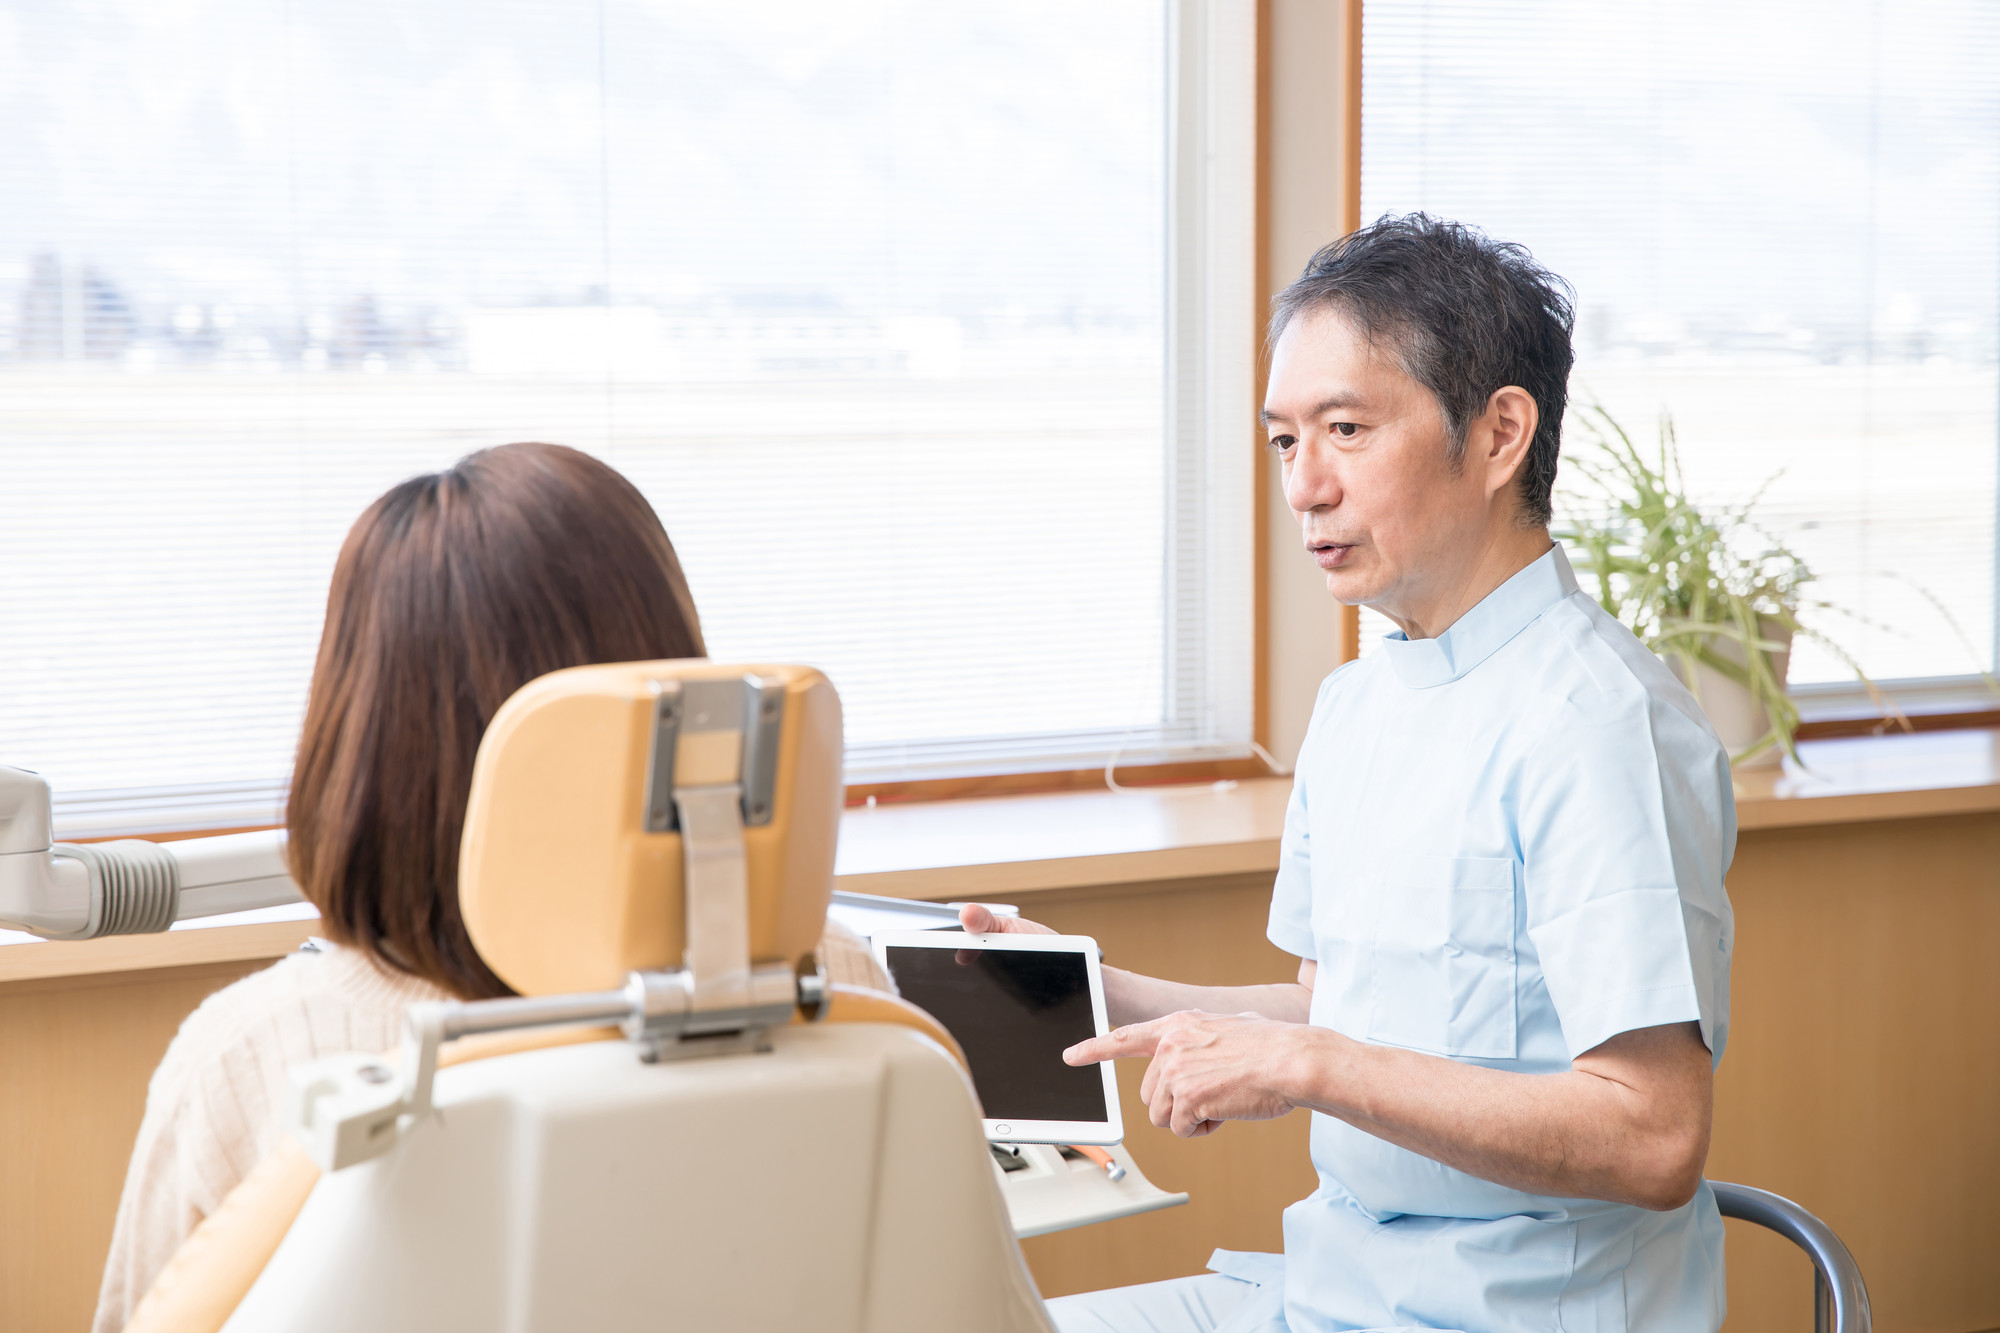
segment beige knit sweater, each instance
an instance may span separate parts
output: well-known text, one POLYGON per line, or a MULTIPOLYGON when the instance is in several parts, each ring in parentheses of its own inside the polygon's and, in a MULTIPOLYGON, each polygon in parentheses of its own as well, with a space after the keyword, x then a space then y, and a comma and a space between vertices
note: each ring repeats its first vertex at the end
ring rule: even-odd
MULTIPOLYGON (((321 944, 317 951, 301 951, 210 996, 184 1022, 151 1080, 144 1114, 123 1189, 94 1323, 94 1333, 119 1333, 157 1275, 185 1239, 282 1137, 288 1067, 338 1053, 391 1051, 399 1042, 404 1008, 412 1002, 452 998, 429 982, 387 973, 358 951, 321 944)), ((819 952, 831 980, 886 989, 890 985, 858 936, 829 921, 819 952)))

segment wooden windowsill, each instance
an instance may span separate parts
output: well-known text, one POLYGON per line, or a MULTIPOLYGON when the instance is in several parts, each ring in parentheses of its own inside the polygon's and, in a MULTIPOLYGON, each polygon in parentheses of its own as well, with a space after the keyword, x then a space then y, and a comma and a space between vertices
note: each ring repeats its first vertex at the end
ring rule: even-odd
POLYGON ((1799 744, 1804 769, 1787 759, 1782 767, 1736 770, 1738 825, 1743 831, 1940 815, 2000 811, 2000 727, 1812 740, 1799 744))
POLYGON ((319 924, 311 907, 301 904, 289 909, 272 909, 187 923, 162 933, 110 937, 84 941, 44 941, 10 931, 0 931, 0 956, 0 985, 53 979, 137 973, 163 968, 250 961, 279 957, 298 949, 319 924))
POLYGON ((1285 777, 1264 777, 1202 785, 1068 792, 849 809, 842 820, 836 886, 853 892, 941 900, 995 897, 1110 884, 1274 871, 1291 781, 1285 777))
POLYGON ((1912 710, 1893 720, 1872 712, 1825 716, 1802 721, 1795 732, 1798 741, 1878 736, 1899 733, 1978 729, 2000 727, 2000 707, 1979 707, 1931 711, 1912 710))
MULTIPOLYGON (((1004 796, 853 808, 844 814, 835 883, 847 891, 945 901, 957 899, 1029 900, 1044 892, 1275 871, 1290 781, 1272 777, 1188 786, 1004 796)), ((1738 826, 1749 831, 1969 813, 2000 812, 2000 728, 1813 741, 1800 745, 1807 766, 1738 771, 1738 826)), ((0 948, 0 984, 279 956, 299 946, 316 922, 304 918, 181 928, 166 934, 0 948)))

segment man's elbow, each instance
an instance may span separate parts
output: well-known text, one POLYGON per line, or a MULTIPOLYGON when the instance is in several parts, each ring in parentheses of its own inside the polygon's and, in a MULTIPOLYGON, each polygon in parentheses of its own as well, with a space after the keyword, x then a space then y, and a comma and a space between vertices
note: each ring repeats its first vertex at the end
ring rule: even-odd
POLYGON ((1665 1174, 1645 1183, 1640 1194, 1631 1201, 1650 1211, 1667 1212, 1683 1207, 1694 1198, 1702 1179, 1701 1169, 1696 1167, 1665 1174))
POLYGON ((1631 1202, 1650 1211, 1671 1211, 1684 1206, 1694 1198, 1703 1180, 1708 1144, 1707 1126, 1661 1134, 1642 1151, 1638 1170, 1633 1173, 1631 1202))

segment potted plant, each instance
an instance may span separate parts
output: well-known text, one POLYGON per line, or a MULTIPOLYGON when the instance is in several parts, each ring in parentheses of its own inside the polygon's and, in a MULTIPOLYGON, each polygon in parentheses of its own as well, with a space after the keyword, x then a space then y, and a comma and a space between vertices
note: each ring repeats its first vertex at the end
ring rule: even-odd
POLYGON ((1661 657, 1697 698, 1736 765, 1775 764, 1786 754, 1795 758, 1799 711, 1785 688, 1792 639, 1804 635, 1823 645, 1854 670, 1876 702, 1892 712, 1849 654, 1798 620, 1802 606, 1826 607, 1803 596, 1814 575, 1802 559, 1749 520, 1757 496, 1735 508, 1701 507, 1688 498, 1671 419, 1662 415, 1657 462, 1643 453, 1604 408, 1592 404, 1572 416, 1591 434, 1590 447, 1563 460, 1582 486, 1565 489, 1564 506, 1570 522, 1556 534, 1568 544, 1580 573, 1595 577, 1599 603, 1661 657))

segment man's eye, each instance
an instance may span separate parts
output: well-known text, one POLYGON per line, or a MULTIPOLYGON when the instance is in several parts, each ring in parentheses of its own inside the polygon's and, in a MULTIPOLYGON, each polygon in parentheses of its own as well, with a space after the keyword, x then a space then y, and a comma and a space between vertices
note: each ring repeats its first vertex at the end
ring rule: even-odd
POLYGON ((1358 423, 1348 422, 1334 422, 1332 426, 1333 431, 1343 437, 1352 437, 1359 431, 1358 423))
POLYGON ((1288 452, 1296 443, 1296 437, 1288 435, 1281 435, 1270 438, 1269 443, 1271 448, 1280 453, 1288 452))

